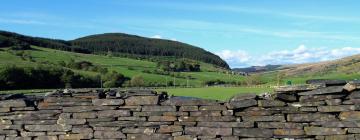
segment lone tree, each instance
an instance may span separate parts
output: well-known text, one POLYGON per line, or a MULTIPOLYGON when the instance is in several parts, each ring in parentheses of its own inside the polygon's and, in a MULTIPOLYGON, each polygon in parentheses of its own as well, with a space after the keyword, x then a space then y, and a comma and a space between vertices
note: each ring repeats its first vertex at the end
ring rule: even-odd
POLYGON ((131 86, 138 87, 144 86, 144 79, 141 75, 137 75, 132 77, 130 82, 131 84, 131 86))

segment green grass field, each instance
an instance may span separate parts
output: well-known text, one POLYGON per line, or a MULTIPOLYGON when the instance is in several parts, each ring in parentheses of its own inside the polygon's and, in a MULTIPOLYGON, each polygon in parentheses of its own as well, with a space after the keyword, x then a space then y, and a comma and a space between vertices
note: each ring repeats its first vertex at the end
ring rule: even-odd
MULTIPOLYGON (((135 75, 142 75, 146 83, 151 83, 157 82, 165 85, 167 81, 173 81, 174 79, 172 76, 166 75, 162 75, 147 73, 142 72, 145 70, 149 70, 151 71, 157 69, 155 62, 127 58, 117 57, 111 57, 99 55, 85 54, 68 52, 45 48, 40 47, 32 46, 33 50, 26 51, 34 58, 35 62, 31 62, 27 60, 23 60, 19 57, 6 51, 0 51, 0 68, 9 65, 14 65, 24 67, 32 67, 38 65, 58 64, 61 61, 67 62, 72 59, 78 61, 84 60, 91 62, 96 65, 100 65, 109 69, 110 70, 114 70, 119 72, 130 78, 135 75)), ((201 87, 204 81, 210 80, 214 80, 218 79, 224 81, 230 82, 234 81, 236 82, 240 81, 244 79, 244 77, 239 75, 231 75, 223 73, 224 70, 219 69, 210 64, 199 62, 201 66, 201 72, 184 72, 178 73, 183 77, 191 76, 192 77, 189 81, 189 85, 196 87, 201 87)), ((178 85, 187 85, 187 79, 183 78, 175 78, 175 82, 178 85)), ((75 70, 77 72, 94 76, 99 73, 89 71, 75 70)))
POLYGON ((267 92, 271 92, 274 90, 270 88, 259 88, 239 87, 204 87, 202 88, 177 88, 161 89, 157 89, 155 90, 159 92, 162 91, 166 91, 169 95, 180 96, 184 96, 195 97, 211 99, 222 100, 226 100, 237 94, 242 94, 247 93, 258 94, 267 92))

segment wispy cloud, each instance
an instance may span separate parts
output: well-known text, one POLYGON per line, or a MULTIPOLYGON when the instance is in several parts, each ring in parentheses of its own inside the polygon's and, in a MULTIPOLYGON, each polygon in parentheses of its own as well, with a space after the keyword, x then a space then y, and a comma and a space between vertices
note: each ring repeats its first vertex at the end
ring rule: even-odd
POLYGON ((18 19, 4 18, 0 18, 0 23, 15 24, 27 24, 40 25, 44 25, 47 23, 40 21, 35 20, 23 19, 18 19))
POLYGON ((168 3, 164 2, 166 3, 158 3, 144 4, 148 6, 167 8, 165 7, 171 7, 171 9, 176 9, 180 10, 193 11, 215 12, 221 12, 253 14, 259 15, 280 17, 289 18, 300 19, 319 20, 324 21, 345 22, 360 22, 360 18, 358 17, 351 17, 341 16, 343 17, 338 16, 320 15, 312 14, 312 15, 287 11, 281 11, 281 9, 276 9, 278 10, 260 8, 235 6, 229 5, 211 5, 202 3, 200 4, 194 4, 194 3, 190 5, 186 3, 172 3, 168 2, 168 3))
MULTIPOLYGON (((258 35, 275 37, 282 38, 307 38, 318 39, 333 40, 356 41, 360 40, 360 36, 356 36, 344 34, 340 32, 322 32, 302 30, 294 30, 278 29, 280 30, 272 29, 268 29, 235 24, 218 22, 213 22, 197 20, 179 19, 169 19, 165 20, 162 20, 162 22, 158 24, 154 25, 148 25, 153 28, 172 30, 175 31, 188 32, 197 33, 201 32, 215 34, 221 34, 225 35, 232 34, 237 34, 241 33, 258 35)), ((153 21, 158 21, 158 19, 148 19, 142 22, 137 19, 137 23, 145 23, 153 21)))
POLYGON ((296 64, 314 62, 332 60, 340 58, 357 54, 360 54, 360 48, 348 47, 338 48, 334 49, 322 48, 309 48, 304 45, 301 45, 295 49, 291 50, 282 50, 278 51, 270 52, 266 54, 259 56, 250 55, 248 52, 241 50, 234 51, 228 50, 224 50, 220 52, 216 53, 218 55, 229 63, 233 67, 241 67, 254 66, 272 64, 296 64))

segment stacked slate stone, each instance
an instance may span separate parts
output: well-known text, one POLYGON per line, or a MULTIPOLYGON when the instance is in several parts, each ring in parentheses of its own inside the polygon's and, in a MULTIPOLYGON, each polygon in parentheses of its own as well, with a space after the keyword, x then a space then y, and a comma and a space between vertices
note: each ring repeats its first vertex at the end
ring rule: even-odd
POLYGON ((25 96, 20 94, 6 95, 0 95, 0 140, 24 139, 35 140, 81 139, 118 139, 141 140, 192 140, 196 139, 235 140, 244 139, 248 140, 275 139, 318 139, 322 140, 355 139, 360 139, 360 81, 351 81, 347 83, 340 80, 312 80, 303 86, 290 86, 277 89, 275 94, 267 94, 258 96, 254 94, 237 95, 225 102, 213 100, 185 97, 169 97, 165 94, 161 94, 148 90, 129 90, 125 91, 119 90, 84 89, 78 90, 60 90, 49 93, 44 96, 25 96))

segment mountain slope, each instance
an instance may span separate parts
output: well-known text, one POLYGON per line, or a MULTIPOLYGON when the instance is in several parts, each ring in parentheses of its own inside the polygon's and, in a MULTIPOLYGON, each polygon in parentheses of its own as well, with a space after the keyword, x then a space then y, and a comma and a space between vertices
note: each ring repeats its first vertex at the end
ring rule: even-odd
POLYGON ((104 34, 92 35, 69 41, 53 39, 34 37, 19 34, 5 31, 0 31, 0 47, 5 47, 12 46, 19 43, 26 43, 32 45, 48 48, 81 53, 108 54, 106 53, 110 52, 114 55, 125 56, 140 56, 148 59, 160 57, 186 58, 212 64, 222 68, 229 69, 228 64, 218 56, 200 48, 180 42, 167 40, 147 38, 138 36, 119 33, 108 33, 104 34))
POLYGON ((290 76, 308 75, 312 75, 330 73, 338 72, 341 73, 359 73, 360 71, 360 54, 356 54, 358 55, 355 55, 339 59, 330 61, 328 61, 313 63, 300 64, 283 66, 282 68, 285 73, 290 76))
POLYGON ((280 67, 282 66, 280 65, 268 65, 264 66, 254 66, 243 68, 236 68, 232 69, 233 71, 238 72, 253 73, 260 72, 271 71, 275 70, 280 67))
POLYGON ((217 65, 218 66, 226 68, 229 68, 225 61, 224 61, 219 57, 203 49, 194 46, 179 42, 175 41, 147 38, 138 36, 119 33, 108 33, 102 34, 88 36, 77 39, 71 41, 72 44, 80 47, 85 48, 93 52, 105 52, 105 53, 109 51, 113 52, 130 54, 150 56, 169 56, 179 58, 187 58, 217 65))

